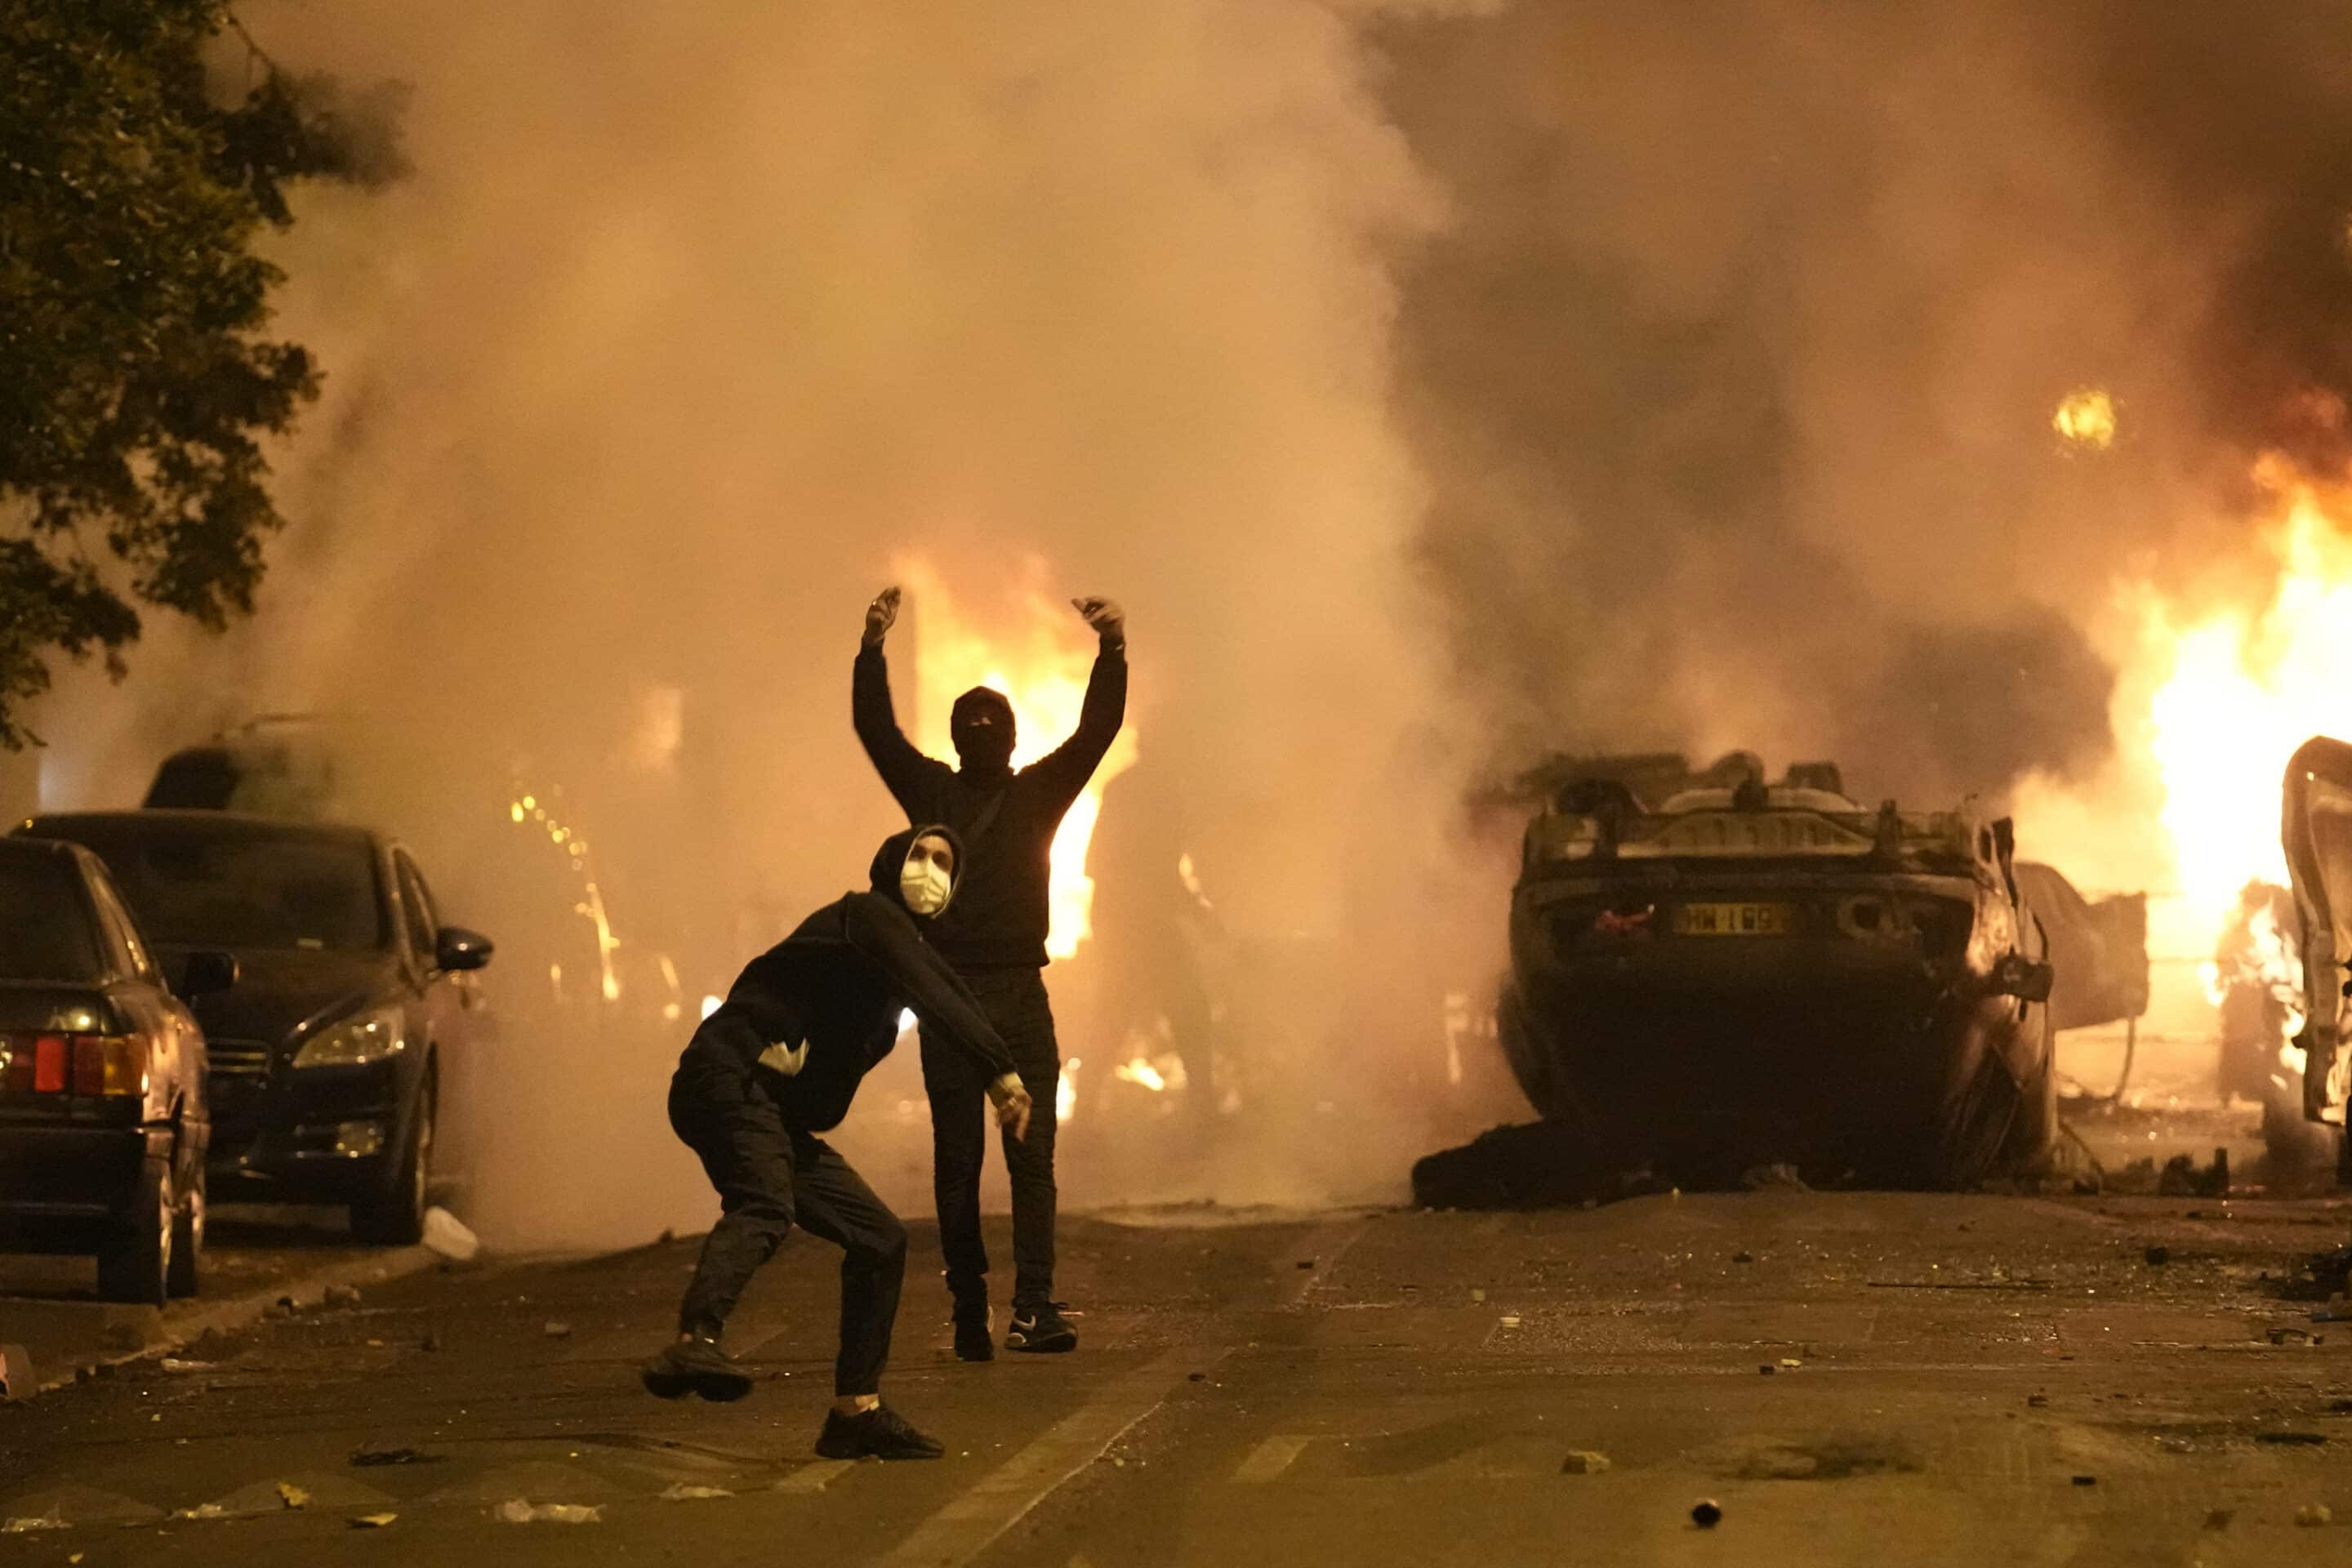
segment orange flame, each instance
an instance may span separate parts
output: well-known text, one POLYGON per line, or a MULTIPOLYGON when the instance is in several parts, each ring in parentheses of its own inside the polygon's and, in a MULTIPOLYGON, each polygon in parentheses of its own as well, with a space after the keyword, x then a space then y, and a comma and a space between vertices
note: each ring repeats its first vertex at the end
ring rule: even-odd
MULTIPOLYGON (((917 697, 911 738, 929 756, 953 758, 949 718, 955 697, 974 686, 986 685, 1006 694, 1015 712, 1015 767, 1034 762, 1062 743, 1076 725, 1095 654, 1092 635, 1067 601, 1049 596, 1043 589, 1041 563, 1012 615, 987 626, 960 605, 937 571, 921 559, 900 559, 896 567, 908 591, 917 697)), ((1099 814, 1103 786, 1136 758, 1136 735, 1130 723, 1063 821, 1051 849, 1051 927, 1046 948, 1053 958, 1068 959, 1089 935, 1093 884, 1084 872, 1087 847, 1099 814)))

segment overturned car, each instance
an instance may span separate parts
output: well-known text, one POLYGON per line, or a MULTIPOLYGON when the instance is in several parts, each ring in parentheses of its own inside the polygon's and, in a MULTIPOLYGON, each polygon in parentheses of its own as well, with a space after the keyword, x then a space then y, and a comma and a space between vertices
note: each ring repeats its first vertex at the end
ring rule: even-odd
POLYGON ((1738 752, 1699 773, 1674 755, 1557 763, 1542 780, 1542 806, 1527 827, 1510 922, 1512 976, 1499 1005, 1501 1043, 1522 1088, 1542 1116, 1616 1170, 1645 1165, 1692 1181, 1727 1179, 1759 1163, 1896 1185, 1955 1188, 2046 1163, 2058 1138, 2051 967, 2043 928, 2020 892, 2011 823, 1961 809, 1927 813, 1865 807, 1846 795, 1834 765, 1801 764, 1770 784, 1754 756, 1738 752))

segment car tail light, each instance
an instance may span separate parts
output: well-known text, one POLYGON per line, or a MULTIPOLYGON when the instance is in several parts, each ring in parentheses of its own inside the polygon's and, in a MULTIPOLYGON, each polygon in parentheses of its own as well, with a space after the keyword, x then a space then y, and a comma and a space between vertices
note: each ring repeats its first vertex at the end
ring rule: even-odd
POLYGON ((12 1095, 70 1093, 78 1097, 138 1096, 146 1089, 147 1064, 145 1045, 140 1038, 86 1035, 0 1035, 0 1057, 5 1059, 5 1078, 0 1078, 0 1087, 12 1095))

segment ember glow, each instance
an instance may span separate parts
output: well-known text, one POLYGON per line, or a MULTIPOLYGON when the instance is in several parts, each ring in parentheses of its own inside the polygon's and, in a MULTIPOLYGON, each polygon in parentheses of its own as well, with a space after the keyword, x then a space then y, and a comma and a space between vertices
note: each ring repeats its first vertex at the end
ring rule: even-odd
POLYGON ((2053 417, 2052 426, 2061 437, 2074 446, 2103 450, 2113 445, 2117 430, 2116 408, 2110 394, 2103 388, 2076 389, 2062 401, 2053 417))
MULTIPOLYGON (((950 710, 957 696, 974 686, 989 686, 1007 695, 1015 713, 1015 767, 1034 762, 1062 743, 1076 726, 1096 649, 1093 635, 1067 601, 1047 591, 1040 563, 1011 611, 990 625, 960 603, 928 561, 901 560, 897 574, 908 589, 915 700, 910 736, 926 754, 951 761, 950 710)), ((1089 934, 1093 884, 1084 872, 1087 847, 1099 815, 1103 787, 1134 761, 1138 736, 1131 720, 1062 824, 1052 847, 1050 957, 1069 959, 1089 934)))

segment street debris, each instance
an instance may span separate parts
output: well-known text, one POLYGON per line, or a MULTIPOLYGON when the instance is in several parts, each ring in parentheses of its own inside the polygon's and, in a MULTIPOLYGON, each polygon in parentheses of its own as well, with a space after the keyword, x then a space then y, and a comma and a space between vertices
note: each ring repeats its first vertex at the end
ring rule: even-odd
POLYGON ((423 1245, 440 1257, 453 1263, 469 1263, 479 1255, 480 1244, 476 1235, 446 1209, 436 1205, 426 1210, 422 1236, 423 1245))
POLYGON ((231 1517, 229 1510, 217 1501, 210 1501, 200 1505, 175 1510, 173 1518, 187 1521, 215 1521, 231 1517))
POLYGON ((1562 1465, 1562 1473, 1571 1475, 1596 1475, 1609 1472, 1612 1467, 1611 1459, 1605 1453, 1590 1450, 1572 1450, 1566 1457, 1562 1465))
POLYGON ((503 1522, 520 1524, 538 1522, 581 1524, 603 1522, 603 1509, 599 1506, 560 1504, 533 1504, 523 1499, 513 1499, 501 1503, 493 1510, 494 1517, 503 1522))
POLYGON ((1701 1500, 1692 1508, 1690 1516, 1695 1525, 1701 1529, 1713 1529, 1719 1523, 1723 1516, 1723 1510, 1716 1500, 1710 1499, 1701 1500))
POLYGON ((330 1308, 357 1307, 362 1301, 362 1294, 357 1287, 347 1284, 334 1284, 327 1287, 323 1296, 323 1304, 330 1308))
POLYGON ((441 1342, 437 1334, 429 1332, 423 1336, 419 1343, 419 1349, 426 1353, 436 1352, 441 1349, 441 1342))
POLYGON ((735 1495, 732 1491, 722 1489, 679 1483, 670 1487, 659 1494, 661 1500, 671 1501, 702 1500, 730 1498, 735 1495))
POLYGON ((14 1518, 0 1525, 0 1533, 17 1534, 54 1529, 67 1528, 67 1521, 54 1515, 14 1518))
POLYGON ((2072 1477, 2072 1484, 2078 1488, 2085 1488, 2095 1487, 2098 1483, 2096 1476, 2078 1474, 2072 1477))
POLYGON ((1518 1329, 1521 1325, 1522 1319, 1517 1315, 1505 1315, 1500 1318, 1500 1326, 1505 1329, 1518 1329))
POLYGON ((2208 1512, 2203 1527, 2206 1531, 2216 1531, 2226 1530, 2234 1520, 2236 1510, 2231 1509, 2216 1509, 2208 1512))
POLYGON ((2309 1504, 2298 1510, 2295 1521, 2298 1526, 2305 1528, 2326 1527, 2334 1524, 2333 1511, 2326 1504, 2309 1504))
POLYGON ((2035 1394, 2028 1396, 2027 1403, 2030 1408, 2047 1408, 2050 1403, 2048 1395, 2042 1394, 2035 1394))
POLYGON ((2273 1446, 2321 1446, 2329 1441, 2326 1436, 2315 1433, 2297 1431, 2265 1431, 2255 1434, 2256 1444, 2273 1446))
POLYGON ((1753 1264, 1756 1260, 1753 1255, 1744 1250, 1734 1254, 1731 1260, 1734 1264, 1742 1265, 1753 1264))
POLYGON ((2174 1156, 2163 1168, 2158 1180, 2158 1194, 2162 1196, 2222 1197, 2229 1194, 2231 1176, 2227 1148, 2215 1148, 2212 1163, 2208 1167, 2199 1168, 2192 1157, 2185 1153, 2174 1156))
POLYGON ((570 1337, 572 1331, 572 1326, 567 1322, 551 1320, 543 1327, 543 1336, 550 1339, 565 1339, 570 1337))
POLYGON ((162 1370, 173 1375, 186 1375, 217 1370, 219 1363, 179 1359, 167 1357, 163 1359, 160 1363, 162 1370))
POLYGON ((2168 1265, 2169 1261, 2168 1248, 2163 1246, 2149 1246, 2145 1251, 2144 1260, 2148 1267, 2162 1267, 2168 1265))
POLYGON ((352 1517, 347 1522, 352 1529, 383 1529, 393 1524, 398 1517, 396 1513, 382 1512, 352 1517))
POLYGON ((2298 1328, 2282 1327, 2266 1330, 2268 1342, 2275 1346, 2294 1345, 2317 1345, 2324 1342, 2324 1337, 2298 1328))
POLYGON ((311 1500, 311 1494, 306 1489, 290 1482, 280 1481, 275 1489, 287 1510, 306 1510, 311 1500))
POLYGON ((31 1361, 23 1346, 12 1344, 0 1345, 0 1402, 28 1399, 37 1391, 38 1385, 34 1376, 31 1361))
POLYGON ((1794 1165, 1787 1163, 1775 1163, 1751 1167, 1741 1175, 1741 1185, 1748 1191, 1760 1191, 1774 1188, 1808 1192, 1812 1191, 1794 1165))

